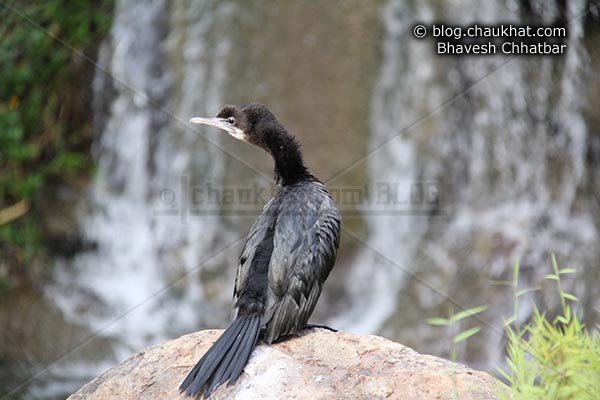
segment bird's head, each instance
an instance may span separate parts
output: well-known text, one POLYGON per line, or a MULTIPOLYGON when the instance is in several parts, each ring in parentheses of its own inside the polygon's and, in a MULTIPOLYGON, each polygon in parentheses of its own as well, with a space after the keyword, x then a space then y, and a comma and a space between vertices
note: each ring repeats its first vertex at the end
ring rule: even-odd
POLYGON ((235 138, 242 141, 253 144, 270 152, 272 150, 269 145, 272 141, 274 136, 288 135, 285 129, 279 122, 267 107, 261 104, 256 103, 238 107, 240 106, 227 105, 213 118, 194 117, 189 121, 194 124, 203 124, 219 128, 225 131, 235 138))
POLYGON ((236 139, 258 146, 267 151, 273 157, 275 164, 274 174, 276 182, 280 183, 284 186, 292 184, 302 179, 307 179, 311 177, 304 165, 299 145, 296 141, 277 120, 266 106, 255 103, 239 107, 230 105, 225 106, 214 118, 193 118, 189 121, 194 124, 202 124, 217 127, 227 132, 236 139))

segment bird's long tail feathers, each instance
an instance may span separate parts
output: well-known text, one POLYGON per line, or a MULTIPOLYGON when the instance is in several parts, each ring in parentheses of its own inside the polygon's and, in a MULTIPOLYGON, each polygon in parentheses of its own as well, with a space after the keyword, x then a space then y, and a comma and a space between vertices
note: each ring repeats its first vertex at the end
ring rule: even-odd
POLYGON ((215 389, 229 379, 228 386, 232 385, 241 374, 257 342, 260 329, 261 316, 257 314, 240 316, 233 322, 193 368, 182 383, 179 390, 193 397, 201 393, 205 386, 204 398, 208 398, 215 389))

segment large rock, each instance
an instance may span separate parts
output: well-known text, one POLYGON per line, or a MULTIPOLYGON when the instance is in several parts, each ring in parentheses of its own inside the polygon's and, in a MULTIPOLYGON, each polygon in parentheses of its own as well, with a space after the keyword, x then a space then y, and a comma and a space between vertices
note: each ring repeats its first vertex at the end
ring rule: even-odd
MULTIPOLYGON (((434 356, 422 355, 407 347, 376 336, 360 336, 345 332, 334 333, 323 329, 311 329, 301 335, 271 346, 258 345, 238 382, 232 387, 220 386, 213 395, 213 399, 351 399, 377 399, 381 398, 408 399, 497 399, 500 391, 506 392, 506 387, 487 374, 434 356)), ((166 343, 145 349, 93 380, 68 399, 168 399, 185 398, 178 393, 178 386, 192 367, 223 331, 211 330, 190 334, 166 343)))

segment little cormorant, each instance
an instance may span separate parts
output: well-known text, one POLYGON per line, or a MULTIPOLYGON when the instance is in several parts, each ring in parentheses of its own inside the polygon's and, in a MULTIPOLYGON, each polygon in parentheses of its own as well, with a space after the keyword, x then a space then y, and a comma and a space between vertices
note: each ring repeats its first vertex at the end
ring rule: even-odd
POLYGON ((320 295, 322 287, 334 264, 340 237, 341 216, 324 185, 306 170, 298 143, 263 104, 251 104, 241 107, 226 105, 215 118, 192 118, 190 123, 210 125, 224 130, 237 139, 257 146, 267 151, 274 160, 274 179, 282 187, 267 204, 250 230, 240 257, 234 289, 234 321, 193 368, 180 386, 180 390, 192 397, 204 392, 205 399, 221 384, 228 381, 228 386, 233 384, 241 374, 259 338, 270 344, 280 338, 296 333, 305 327, 320 295))

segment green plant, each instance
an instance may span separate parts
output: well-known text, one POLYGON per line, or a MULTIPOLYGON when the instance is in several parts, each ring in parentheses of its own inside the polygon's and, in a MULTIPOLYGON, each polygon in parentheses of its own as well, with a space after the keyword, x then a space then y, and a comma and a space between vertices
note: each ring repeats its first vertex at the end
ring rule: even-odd
POLYGON ((89 151, 92 133, 90 94, 94 66, 80 56, 93 57, 99 40, 108 32, 112 17, 112 0, 85 1, 51 0, 43 2, 3 2, 0 6, 0 35, 2 42, 0 49, 0 254, 0 272, 8 270, 9 274, 29 263, 41 252, 43 240, 44 191, 73 180, 80 174, 88 174, 91 166, 89 151))
POLYGON ((444 326, 448 328, 451 337, 450 348, 451 360, 456 362, 456 345, 466 340, 476 334, 482 329, 479 325, 466 330, 457 332, 457 326, 459 322, 467 318, 481 313, 487 310, 487 306, 479 306, 461 311, 455 314, 453 308, 450 308, 448 318, 433 318, 427 319, 427 323, 433 326, 444 326))
POLYGON ((516 317, 518 310, 519 298, 527 291, 517 291, 519 266, 518 259, 515 265, 513 280, 513 290, 515 294, 515 314, 507 321, 505 329, 508 337, 507 355, 508 372, 499 370, 510 385, 514 399, 597 399, 600 392, 600 337, 597 332, 590 334, 574 311, 571 304, 577 300, 575 296, 564 291, 561 281, 561 276, 576 272, 571 268, 559 269, 556 258, 552 256, 553 273, 546 276, 547 280, 556 281, 561 305, 561 313, 551 320, 535 306, 532 320, 521 328, 516 317))

